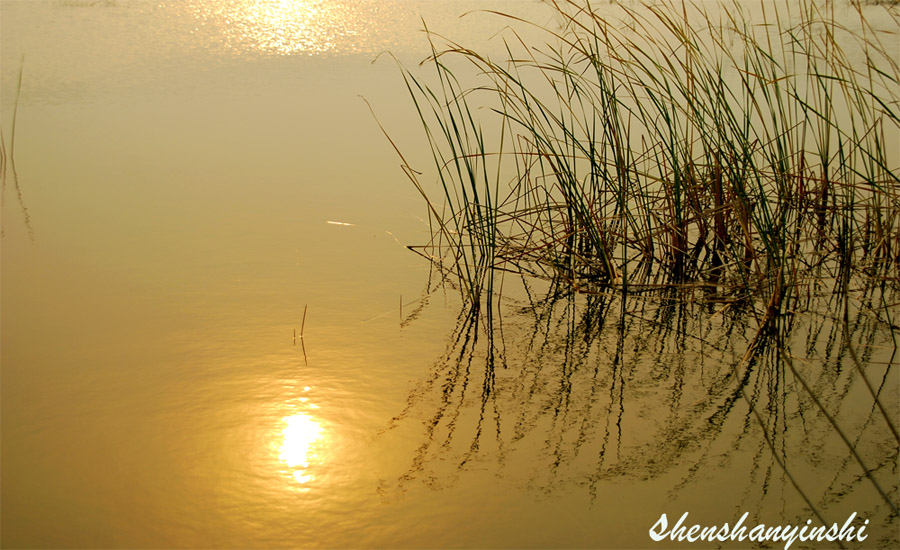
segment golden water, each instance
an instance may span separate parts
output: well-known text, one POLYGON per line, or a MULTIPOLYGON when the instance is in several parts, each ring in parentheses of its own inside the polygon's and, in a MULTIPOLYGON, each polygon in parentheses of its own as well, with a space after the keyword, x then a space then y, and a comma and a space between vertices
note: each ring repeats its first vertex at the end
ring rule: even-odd
MULTIPOLYGON (((746 479, 759 449, 727 455, 732 436, 695 440, 687 451, 654 438, 692 431, 674 402, 657 410, 665 370, 703 361, 705 350, 662 347, 655 357, 640 359, 652 367, 626 407, 622 387, 633 370, 593 379, 603 395, 582 385, 564 392, 553 386, 588 374, 553 330, 538 359, 527 347, 532 321, 510 322, 510 339, 522 343, 497 388, 511 387, 496 442, 485 436, 479 453, 467 454, 480 412, 475 382, 450 429, 440 387, 426 383, 449 365, 441 360, 458 320, 455 291, 428 287, 429 265, 404 247, 426 241, 425 209, 399 169, 399 162, 360 96, 367 99, 407 153, 427 161, 415 114, 396 68, 382 50, 412 62, 427 54, 419 14, 437 29, 476 43, 503 25, 493 18, 454 17, 477 7, 547 17, 539 2, 291 1, 2 1, 2 122, 7 153, 20 65, 23 76, 15 132, 15 178, 9 168, 3 196, 2 288, 2 546, 6 547, 654 547, 646 533, 660 515, 688 511, 710 523, 732 521, 762 500, 746 479), (699 478, 691 469, 703 444, 730 458, 703 462, 710 475, 699 478), (601 434, 608 436, 575 445, 579 434, 601 434), (567 377, 545 379, 560 366, 567 377)), ((778 474, 764 478, 789 513, 767 501, 759 517, 795 517, 798 500, 778 474)), ((613 363, 616 339, 604 335, 600 348, 585 351, 583 362, 613 363)), ((707 394, 690 384, 678 398, 703 411, 707 394)), ((741 439, 754 432, 737 423, 722 430, 741 439)), ((858 385, 847 387, 848 400, 865 397, 858 385)), ((896 409, 897 389, 888 387, 885 400, 896 409)))

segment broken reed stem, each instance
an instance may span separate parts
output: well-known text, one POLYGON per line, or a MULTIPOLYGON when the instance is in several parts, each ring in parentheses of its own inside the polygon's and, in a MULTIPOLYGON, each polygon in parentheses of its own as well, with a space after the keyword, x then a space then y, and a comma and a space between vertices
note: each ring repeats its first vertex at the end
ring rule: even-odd
POLYGON ((304 336, 305 322, 307 312, 308 304, 304 305, 304 309, 301 326, 300 332, 300 336, 301 340, 302 340, 304 336))

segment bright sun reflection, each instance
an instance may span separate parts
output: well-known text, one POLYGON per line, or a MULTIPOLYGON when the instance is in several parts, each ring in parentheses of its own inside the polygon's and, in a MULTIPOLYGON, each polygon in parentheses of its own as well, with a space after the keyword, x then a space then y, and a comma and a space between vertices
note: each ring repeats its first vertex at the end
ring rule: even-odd
POLYGON ((355 50, 358 46, 357 41, 364 28, 364 20, 356 3, 336 0, 232 0, 214 3, 202 3, 197 14, 200 19, 217 21, 224 32, 230 48, 243 52, 263 52, 283 55, 298 54, 314 55, 341 50, 355 50))
POLYGON ((320 424, 305 414, 298 414, 284 418, 286 425, 283 431, 283 441, 279 458, 286 463, 289 468, 296 468, 293 475, 295 479, 302 484, 306 483, 313 478, 308 472, 311 459, 314 458, 313 444, 322 437, 322 428, 320 424))

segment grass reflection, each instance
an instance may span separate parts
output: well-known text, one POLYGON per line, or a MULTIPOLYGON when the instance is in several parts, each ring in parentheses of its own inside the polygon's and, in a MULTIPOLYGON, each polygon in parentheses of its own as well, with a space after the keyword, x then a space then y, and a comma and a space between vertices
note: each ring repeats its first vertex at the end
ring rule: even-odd
POLYGON ((713 304, 692 295, 703 289, 667 288, 641 294, 601 293, 583 295, 559 280, 538 291, 534 280, 524 279, 519 293, 507 277, 503 298, 462 309, 444 354, 409 396, 407 406, 391 423, 421 422, 425 433, 406 472, 396 481, 399 490, 414 482, 439 488, 467 469, 495 461, 505 476, 520 476, 539 493, 580 487, 601 500, 606 482, 672 480, 671 495, 697 493, 717 476, 734 489, 735 501, 754 514, 785 507, 785 516, 814 517, 831 523, 845 508, 859 511, 893 537, 900 484, 896 475, 898 448, 895 437, 897 361, 892 351, 891 328, 880 304, 898 302, 897 288, 859 279, 848 294, 833 293, 825 285, 819 295, 812 294, 806 315, 786 312, 767 322, 758 314, 767 307, 762 299, 713 304))

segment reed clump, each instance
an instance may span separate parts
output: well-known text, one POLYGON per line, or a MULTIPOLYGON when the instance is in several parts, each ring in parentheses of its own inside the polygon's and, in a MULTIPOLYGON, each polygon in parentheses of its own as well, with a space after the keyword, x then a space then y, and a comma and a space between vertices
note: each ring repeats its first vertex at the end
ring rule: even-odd
POLYGON ((706 289, 709 300, 761 295, 771 311, 800 300, 824 281, 843 289, 859 277, 894 284, 900 276, 900 77, 896 48, 900 19, 890 7, 835 6, 835 2, 733 2, 721 5, 667 1, 641 6, 597 9, 585 0, 550 0, 558 25, 541 27, 503 13, 511 28, 502 38, 505 54, 499 60, 431 35, 430 74, 402 71, 429 141, 440 186, 434 187, 404 160, 405 171, 427 202, 434 238, 420 250, 457 275, 473 304, 485 291, 493 293, 494 273, 506 271, 563 281, 578 291, 641 290, 670 286, 706 289), (525 40, 515 25, 545 33, 544 41, 525 40), (877 29, 869 19, 879 9, 877 29))

